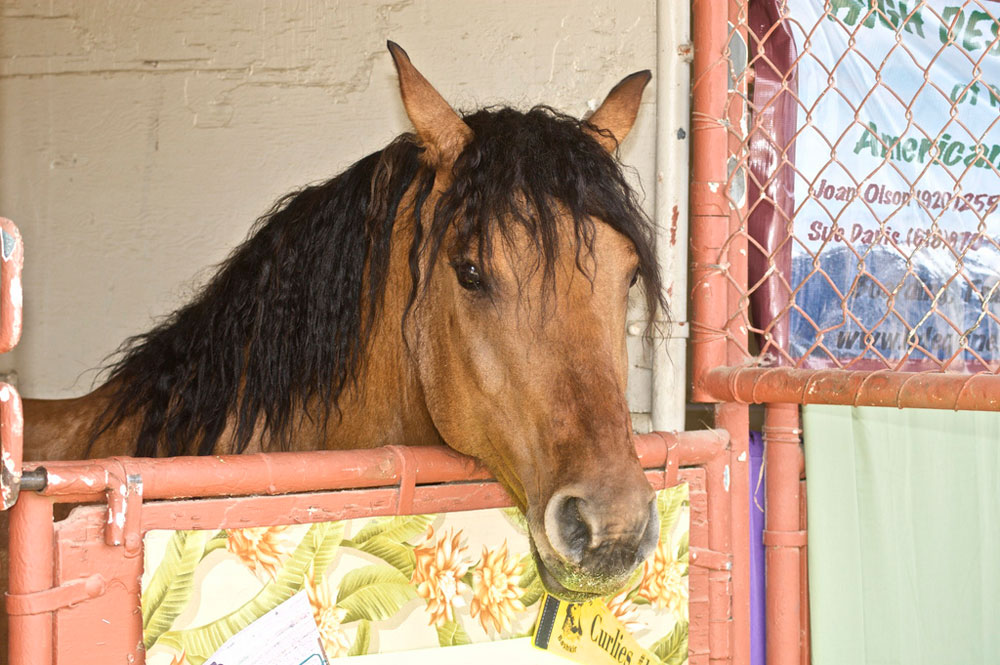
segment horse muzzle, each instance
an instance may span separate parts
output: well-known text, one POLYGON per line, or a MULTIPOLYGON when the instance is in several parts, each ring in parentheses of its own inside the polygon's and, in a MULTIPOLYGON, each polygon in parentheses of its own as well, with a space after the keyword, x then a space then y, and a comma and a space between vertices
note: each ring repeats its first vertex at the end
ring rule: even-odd
POLYGON ((659 537, 659 520, 654 493, 637 489, 632 491, 622 491, 612 500, 605 500, 571 489, 558 490, 549 500, 544 513, 544 542, 538 537, 533 538, 540 577, 548 591, 567 600, 583 600, 590 597, 614 595, 627 583, 635 569, 655 550, 659 537))

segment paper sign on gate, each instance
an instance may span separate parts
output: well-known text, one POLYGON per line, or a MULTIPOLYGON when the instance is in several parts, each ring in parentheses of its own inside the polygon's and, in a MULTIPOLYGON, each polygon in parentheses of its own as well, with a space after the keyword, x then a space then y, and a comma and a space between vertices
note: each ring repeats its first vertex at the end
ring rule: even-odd
POLYGON ((320 635, 316 626, 306 592, 302 590, 261 617, 232 637, 205 661, 206 665, 328 665, 321 643, 320 635))

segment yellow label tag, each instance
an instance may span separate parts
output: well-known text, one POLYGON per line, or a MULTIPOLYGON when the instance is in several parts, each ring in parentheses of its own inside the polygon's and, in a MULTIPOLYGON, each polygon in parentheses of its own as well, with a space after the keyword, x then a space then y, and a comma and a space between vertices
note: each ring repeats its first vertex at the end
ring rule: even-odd
POLYGON ((642 648, 634 638, 600 599, 578 604, 564 601, 545 593, 543 599, 532 642, 535 647, 556 653, 586 665, 657 665, 661 662, 655 655, 642 648))

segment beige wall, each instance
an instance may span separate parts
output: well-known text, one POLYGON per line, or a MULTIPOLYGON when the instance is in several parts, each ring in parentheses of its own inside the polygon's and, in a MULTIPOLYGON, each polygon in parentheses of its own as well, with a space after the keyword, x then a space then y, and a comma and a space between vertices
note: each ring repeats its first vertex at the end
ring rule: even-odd
MULTIPOLYGON (((24 395, 53 397, 80 394, 91 388, 95 368, 126 336, 147 330, 152 321, 183 302, 280 194, 306 183, 329 177, 410 127, 397 97, 395 73, 384 45, 388 37, 404 46, 423 73, 460 109, 501 102, 524 108, 540 101, 580 116, 624 75, 656 64, 656 21, 654 0, 606 0, 591 2, 517 0, 347 1, 182 0, 151 2, 120 0, 4 0, 0 8, 0 213, 20 225, 26 244, 24 340, 4 364, 17 370, 24 395)), ((624 154, 652 199, 655 144, 654 81, 624 154)), ((649 370, 636 367, 629 382, 633 410, 648 411, 649 370)), ((636 365, 642 365, 638 343, 631 341, 636 365)))

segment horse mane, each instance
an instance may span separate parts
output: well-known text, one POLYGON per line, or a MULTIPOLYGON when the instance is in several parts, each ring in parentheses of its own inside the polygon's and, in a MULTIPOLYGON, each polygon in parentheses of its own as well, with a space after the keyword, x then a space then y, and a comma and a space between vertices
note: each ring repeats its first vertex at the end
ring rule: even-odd
POLYGON ((408 254, 411 283, 407 313, 430 275, 420 275, 423 252, 429 252, 432 267, 449 228, 455 224, 460 251, 475 244, 486 271, 495 243, 511 243, 516 227, 524 229, 538 251, 539 267, 551 279, 558 251, 557 217, 563 211, 573 219, 578 264, 593 244, 595 216, 633 241, 650 314, 665 306, 653 244, 652 224, 642 211, 617 159, 583 130, 586 123, 542 106, 524 112, 506 108, 483 109, 464 117, 474 136, 454 164, 452 183, 422 224, 423 205, 433 186, 433 172, 420 162, 420 148, 414 136, 406 133, 327 182, 285 195, 254 226, 247 240, 236 248, 194 300, 170 315, 149 332, 126 339, 106 371, 109 402, 94 426, 91 442, 133 417, 140 420, 134 455, 212 454, 229 422, 235 423, 233 451, 245 451, 259 425, 267 449, 288 449, 296 418, 318 419, 325 428, 345 390, 357 382, 381 310, 388 273, 392 230, 405 194, 414 186, 415 234, 408 254))

